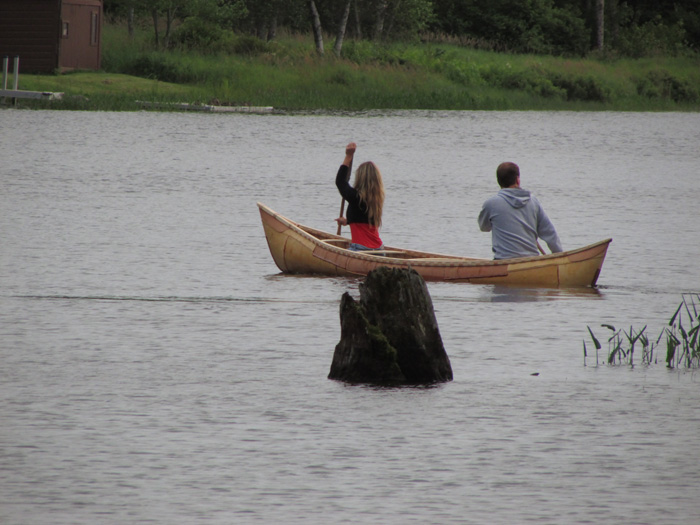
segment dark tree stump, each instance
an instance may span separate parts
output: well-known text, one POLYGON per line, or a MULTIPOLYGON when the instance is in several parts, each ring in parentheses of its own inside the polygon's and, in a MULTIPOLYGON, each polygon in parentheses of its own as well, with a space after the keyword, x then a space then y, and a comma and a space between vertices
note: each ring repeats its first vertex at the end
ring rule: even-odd
POLYGON ((342 296, 340 308, 341 328, 341 339, 335 349, 329 378, 355 383, 394 384, 426 384, 449 381, 453 378, 451 365, 442 343, 430 296, 423 278, 413 270, 402 270, 383 267, 369 273, 364 283, 360 284, 360 302, 356 302, 347 292, 342 296))

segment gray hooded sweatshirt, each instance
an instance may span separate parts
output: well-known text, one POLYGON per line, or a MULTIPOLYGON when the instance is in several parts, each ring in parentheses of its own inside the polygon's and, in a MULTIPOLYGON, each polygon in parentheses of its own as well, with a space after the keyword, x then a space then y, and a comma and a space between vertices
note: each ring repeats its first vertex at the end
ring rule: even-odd
POLYGON ((537 199, 529 191, 519 188, 503 188, 494 196, 488 199, 484 204, 478 220, 481 231, 492 231, 492 247, 495 259, 502 259, 540 255, 537 246, 537 237, 543 238, 553 253, 563 251, 557 232, 537 199))

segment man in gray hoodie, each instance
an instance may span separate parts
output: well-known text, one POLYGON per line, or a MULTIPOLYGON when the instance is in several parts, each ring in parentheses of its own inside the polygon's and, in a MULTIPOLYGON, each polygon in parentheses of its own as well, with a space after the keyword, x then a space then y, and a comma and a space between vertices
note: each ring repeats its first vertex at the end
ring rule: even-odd
POLYGON ((478 218, 481 231, 492 231, 492 247, 495 259, 501 259, 534 256, 539 255, 537 237, 543 238, 553 253, 563 251, 557 232, 537 199, 528 191, 520 188, 520 176, 519 167, 511 162, 504 162, 497 167, 497 179, 501 189, 497 194, 486 201, 478 218))

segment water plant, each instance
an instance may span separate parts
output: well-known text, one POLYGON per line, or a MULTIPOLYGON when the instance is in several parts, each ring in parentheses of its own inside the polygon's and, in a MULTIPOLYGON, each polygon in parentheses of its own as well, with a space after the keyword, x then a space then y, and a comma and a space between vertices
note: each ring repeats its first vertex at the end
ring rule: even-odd
MULTIPOLYGON (((617 329, 612 324, 600 324, 612 332, 607 340, 608 346, 607 358, 602 362, 611 365, 627 364, 634 367, 635 348, 641 347, 641 364, 646 365, 656 364, 658 360, 658 347, 665 335, 666 351, 665 360, 667 368, 678 368, 682 367, 695 369, 700 368, 700 294, 694 293, 682 294, 682 301, 669 321, 667 326, 663 328, 655 341, 650 339, 646 333, 647 326, 636 332, 631 325, 629 331, 617 329), (684 327, 684 317, 687 321, 684 327)), ((596 367, 599 363, 599 352, 602 348, 602 344, 588 325, 588 331, 596 351, 596 367)), ((588 356, 587 341, 583 340, 584 366, 588 356)))

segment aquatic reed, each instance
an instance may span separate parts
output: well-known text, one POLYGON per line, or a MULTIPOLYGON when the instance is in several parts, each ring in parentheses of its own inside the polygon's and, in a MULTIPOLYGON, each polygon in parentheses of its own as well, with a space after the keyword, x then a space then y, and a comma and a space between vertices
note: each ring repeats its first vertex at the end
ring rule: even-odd
MULTIPOLYGON (((608 324, 600 325, 613 332, 607 340, 608 346, 607 359, 602 362, 611 365, 627 364, 634 367, 634 359, 636 344, 641 345, 641 364, 646 365, 656 364, 658 360, 658 351, 654 354, 665 335, 666 351, 665 361, 668 368, 684 368, 695 369, 700 368, 700 294, 692 293, 682 294, 682 301, 669 321, 667 326, 662 329, 656 341, 650 340, 646 333, 647 326, 636 332, 631 325, 629 331, 617 329, 612 325, 608 324)), ((596 351, 596 367, 599 363, 598 351, 602 349, 602 345, 590 327, 586 326, 596 351)), ((587 342, 583 340, 584 366, 588 357, 587 342)))

